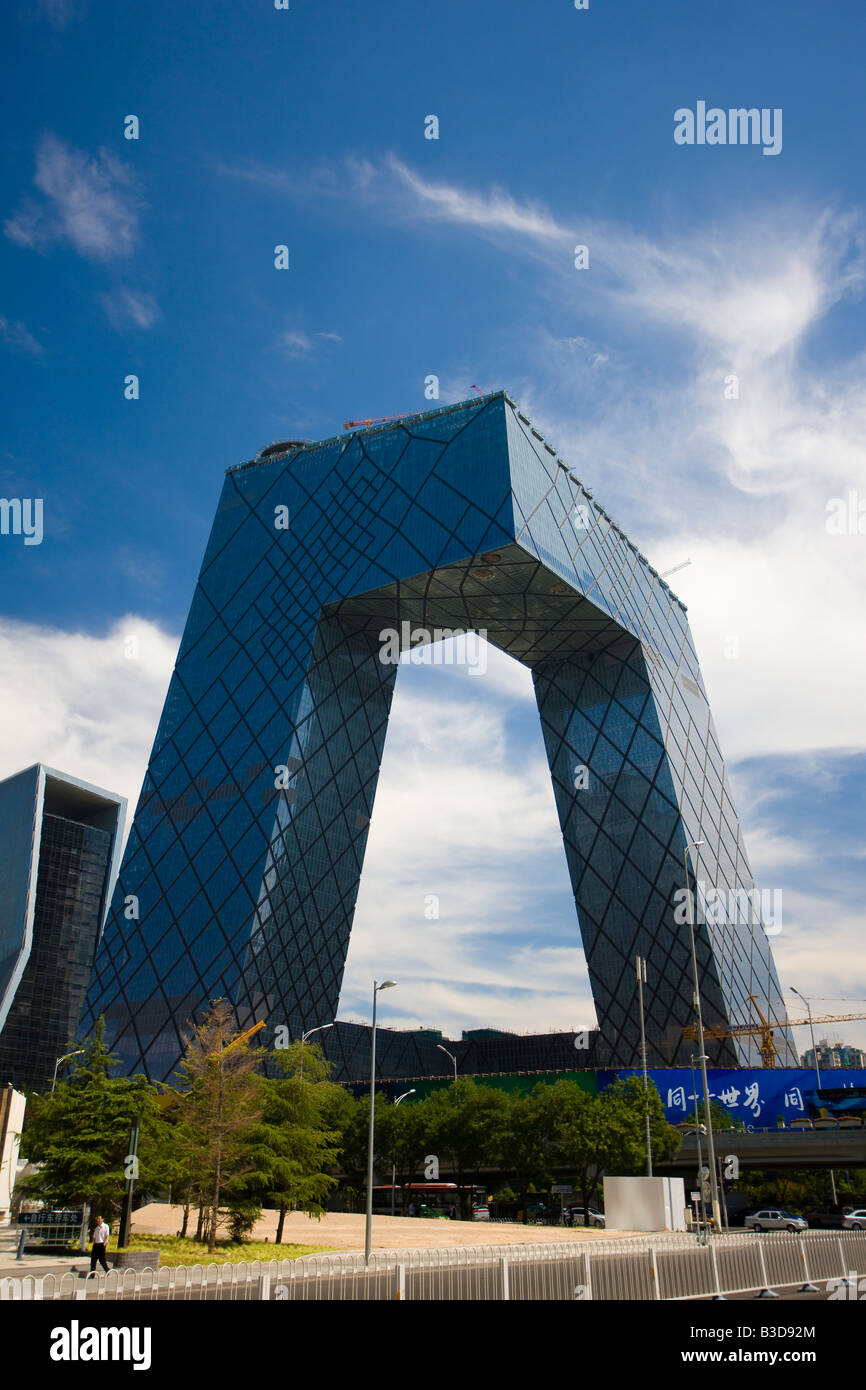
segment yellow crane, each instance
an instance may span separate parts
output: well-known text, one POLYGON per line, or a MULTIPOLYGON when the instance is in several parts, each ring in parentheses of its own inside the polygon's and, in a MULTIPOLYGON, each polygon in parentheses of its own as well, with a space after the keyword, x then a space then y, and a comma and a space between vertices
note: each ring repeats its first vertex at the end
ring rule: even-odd
MULTIPOLYGON (((769 1020, 764 1016, 756 996, 748 995, 760 1020, 752 1024, 717 1025, 704 1028, 704 1038, 722 1038, 761 1035, 760 1049, 764 1067, 772 1069, 776 1067, 776 1053, 773 1037, 773 1029, 782 1029, 809 1024, 815 1025, 860 1020, 866 1018, 865 1013, 854 1013, 838 1015, 815 1016, 801 1019, 769 1020)), ((684 1037, 693 1040, 697 1038, 697 1025, 686 1025, 683 1031, 684 1037)))
MULTIPOLYGON (((266 1026, 265 1020, 260 1020, 248 1029, 240 1033, 227 1044, 221 1048, 214 1051, 208 1055, 208 1060, 213 1060, 222 1056, 230 1050, 248 1041, 266 1026)), ((158 1103, 161 1109, 165 1109, 180 1097, 181 1093, 168 1089, 159 1098, 158 1103)))

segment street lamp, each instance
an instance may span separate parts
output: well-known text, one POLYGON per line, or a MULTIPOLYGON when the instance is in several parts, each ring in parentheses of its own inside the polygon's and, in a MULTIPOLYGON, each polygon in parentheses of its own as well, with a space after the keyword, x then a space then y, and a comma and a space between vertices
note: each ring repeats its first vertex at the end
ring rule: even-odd
MULTIPOLYGON (((807 1007, 811 1039, 818 1089, 821 1089, 821 1075, 818 1054, 815 1039, 810 1001, 798 990, 792 986, 790 990, 803 1000, 807 1007)), ((834 1171, 831 1167, 830 1174, 832 1200, 834 1207, 837 1203, 837 1196, 834 1171)))
POLYGON ((56 1088, 57 1073, 60 1063, 70 1059, 70 1058, 83 1053, 86 1049, 77 1049, 56 1059, 52 1084, 52 1094, 56 1088))
POLYGON ((322 1031, 334 1027, 333 1022, 326 1025, 321 1025, 308 1030, 302 1034, 300 1041, 303 1043, 315 1032, 322 1031))
MULTIPOLYGON (((704 1182, 700 1132, 700 1126, 694 1070, 695 1056, 691 1053, 690 1060, 692 1080, 695 1121, 695 1130, 698 1164, 698 1176, 700 1216, 704 1224, 704 1234, 706 1230, 706 1215, 704 1195, 704 1182)), ((701 1243, 702 1233, 699 1225, 698 1238, 701 1243)))
MULTIPOLYGON (((395 1214, 395 1193, 396 1171, 396 1157, 394 1154, 392 1168, 391 1201, 391 1212, 392 1218, 395 1214)), ((408 1096, 416 1093, 415 1087, 395 1098, 394 1104, 395 1108, 408 1096)))
POLYGON ((390 979, 380 983, 374 980, 373 991, 373 1004, 371 1042, 371 1074, 367 1177, 365 1235, 365 1262, 369 1261, 371 1250, 374 1136, 375 1088, 376 1031, 376 1021, 377 993, 382 990, 396 986, 397 982, 390 979))
POLYGON ((646 973, 646 960, 638 956, 636 960, 636 972, 638 988, 641 1035, 641 1043, 645 1112, 647 1160, 647 1176, 652 1177, 651 1131, 648 1098, 647 1058, 644 1012, 643 987, 647 980, 646 973))
POLYGON ((437 1043, 437 1049, 443 1051, 450 1059, 453 1065, 454 1073, 454 1078, 455 1082, 457 1078, 457 1061, 456 1056, 443 1046, 437 1043))
POLYGON ((696 1013, 707 1135, 708 1164, 710 1171, 711 1197, 715 1231, 721 1231, 721 1216, 715 1158, 715 1150, 708 1084, 706 1052, 705 1048, 695 936, 693 902, 689 881, 688 851, 705 844, 700 840, 686 844, 683 851, 685 875, 686 898, 692 957, 694 988, 694 1000, 696 1013))

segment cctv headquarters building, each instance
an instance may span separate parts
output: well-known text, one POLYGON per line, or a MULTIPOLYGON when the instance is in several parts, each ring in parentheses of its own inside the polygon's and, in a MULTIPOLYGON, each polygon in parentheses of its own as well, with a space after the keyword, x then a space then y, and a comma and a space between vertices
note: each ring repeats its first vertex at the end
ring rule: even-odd
MULTIPOLYGON (((398 665, 382 658, 382 630, 485 630, 487 640, 530 668, 574 898, 576 940, 582 941, 598 1020, 597 1055, 602 1066, 633 1067, 640 1061, 635 956, 646 958, 645 1012, 650 1064, 684 1066, 695 1047, 684 1032, 694 1020, 690 935, 676 890, 683 888, 687 847, 691 887, 702 881, 724 894, 749 895, 754 886, 684 607, 661 577, 509 397, 498 393, 315 443, 285 441, 228 470, 92 975, 81 1033, 105 1014, 108 1041, 127 1069, 171 1080, 191 1021, 218 996, 233 1002, 239 1027, 264 1018, 266 1042, 280 1024, 293 1036, 335 1020, 398 665)), ((696 946, 705 1024, 723 1029, 752 1017, 752 995, 770 1020, 786 1017, 766 931, 756 911, 745 920, 710 920, 697 894, 696 946)), ((755 1038, 734 1035, 712 1043, 714 1066, 760 1064, 755 1038)), ((340 1079, 361 1073, 345 1056, 355 1024, 322 1033, 340 1079)), ((785 1030, 775 1037, 780 1066, 797 1064, 785 1030)))

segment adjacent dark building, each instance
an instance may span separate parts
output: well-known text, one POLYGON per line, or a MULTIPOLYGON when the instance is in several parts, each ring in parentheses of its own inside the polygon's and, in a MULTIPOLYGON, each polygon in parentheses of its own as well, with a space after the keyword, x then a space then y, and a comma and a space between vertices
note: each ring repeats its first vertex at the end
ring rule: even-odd
POLYGON ((12 1083, 16 1089, 42 1091, 51 1087, 57 1059, 72 1049, 116 866, 126 800, 38 764, 0 783, 0 1083, 12 1083))

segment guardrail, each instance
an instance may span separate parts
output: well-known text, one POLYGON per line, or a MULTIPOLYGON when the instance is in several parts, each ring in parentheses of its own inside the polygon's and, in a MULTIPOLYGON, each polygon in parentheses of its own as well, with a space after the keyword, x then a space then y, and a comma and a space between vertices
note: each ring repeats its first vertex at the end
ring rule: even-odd
POLYGON ((331 1300, 536 1300, 671 1301, 815 1286, 817 1281, 835 1283, 841 1297, 857 1297, 858 1280, 866 1274, 866 1232, 780 1232, 767 1235, 716 1235, 700 1246, 694 1236, 674 1234, 606 1241, 375 1251, 367 1263, 361 1252, 330 1253, 283 1261, 118 1271, 87 1280, 73 1273, 0 1279, 0 1300, 260 1301, 331 1300))

